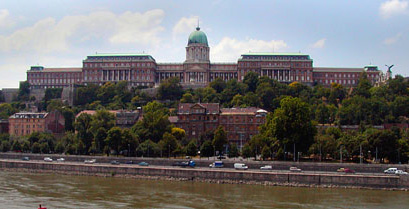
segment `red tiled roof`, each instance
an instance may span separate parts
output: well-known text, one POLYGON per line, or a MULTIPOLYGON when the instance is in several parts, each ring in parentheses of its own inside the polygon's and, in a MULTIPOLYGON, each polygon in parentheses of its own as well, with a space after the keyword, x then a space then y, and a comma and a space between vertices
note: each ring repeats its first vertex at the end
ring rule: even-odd
POLYGON ((221 108, 221 115, 224 115, 229 114, 229 115, 233 114, 240 115, 244 114, 248 115, 249 114, 253 114, 251 115, 258 113, 256 112, 262 110, 260 111, 267 112, 264 110, 259 108, 253 107, 250 107, 246 108, 221 108))
MULTIPOLYGON (((80 112, 76 115, 76 118, 82 114, 83 114, 86 113, 84 114, 94 115, 96 112, 96 110, 84 110, 80 112)), ((132 111, 122 110, 107 110, 107 111, 116 115, 117 113, 126 112, 130 112, 132 111)))
POLYGON ((197 106, 199 106, 205 109, 206 109, 206 114, 217 114, 220 112, 220 108, 218 103, 180 103, 178 107, 178 114, 189 114, 192 107, 197 106))

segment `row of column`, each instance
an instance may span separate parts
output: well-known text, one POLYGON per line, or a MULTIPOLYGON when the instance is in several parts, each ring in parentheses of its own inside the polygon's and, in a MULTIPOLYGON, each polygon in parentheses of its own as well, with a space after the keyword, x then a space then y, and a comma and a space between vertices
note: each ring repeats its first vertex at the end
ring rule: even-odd
POLYGON ((270 69, 272 70, 262 70, 261 75, 262 76, 266 76, 272 79, 274 79, 278 81, 281 81, 290 82, 294 80, 294 75, 295 73, 290 70, 274 70, 270 69))
POLYGON ((131 76, 131 70, 102 70, 101 79, 103 81, 120 81, 125 80, 129 81, 132 79, 131 76))

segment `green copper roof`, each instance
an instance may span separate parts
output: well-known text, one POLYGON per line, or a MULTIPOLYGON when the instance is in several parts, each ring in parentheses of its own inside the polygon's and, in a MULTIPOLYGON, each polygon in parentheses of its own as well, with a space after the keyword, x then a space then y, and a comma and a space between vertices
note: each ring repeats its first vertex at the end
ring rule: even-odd
POLYGON ((96 55, 91 55, 89 56, 96 57, 106 57, 119 56, 117 57, 122 56, 151 56, 147 54, 94 54, 96 55))
POLYGON ((247 53, 241 55, 243 56, 308 56, 310 55, 299 53, 294 53, 278 52, 251 52, 247 53))
POLYGON ((188 45, 192 43, 206 44, 204 45, 208 46, 208 43, 206 34, 204 32, 200 31, 200 28, 198 27, 197 26, 196 31, 192 32, 189 37, 188 41, 188 45))

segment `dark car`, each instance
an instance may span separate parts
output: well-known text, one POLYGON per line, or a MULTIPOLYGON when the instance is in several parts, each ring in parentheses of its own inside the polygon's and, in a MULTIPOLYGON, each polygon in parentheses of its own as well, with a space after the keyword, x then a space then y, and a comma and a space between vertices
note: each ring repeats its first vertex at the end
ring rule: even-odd
POLYGON ((140 166, 149 166, 149 163, 145 162, 141 162, 137 164, 140 166))
POLYGON ((115 160, 110 162, 112 165, 119 165, 120 163, 121 162, 115 160))
POLYGON ((132 161, 126 161, 125 164, 133 164, 135 163, 131 160, 132 161))
POLYGON ((351 169, 347 168, 345 168, 344 171, 346 173, 355 173, 355 171, 351 169))
POLYGON ((188 166, 191 167, 195 167, 196 165, 196 163, 192 160, 188 161, 177 162, 173 163, 173 166, 188 167, 188 166))
POLYGON ((23 157, 22 160, 25 161, 29 161, 31 159, 28 157, 23 157))
POLYGON ((222 159, 226 159, 226 156, 220 155, 217 157, 217 159, 222 160, 222 159))

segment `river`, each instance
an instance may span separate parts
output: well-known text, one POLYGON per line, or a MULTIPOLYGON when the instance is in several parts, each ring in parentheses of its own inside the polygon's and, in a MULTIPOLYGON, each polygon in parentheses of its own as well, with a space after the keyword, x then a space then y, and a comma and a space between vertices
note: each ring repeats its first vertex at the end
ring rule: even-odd
POLYGON ((109 178, 89 176, 74 176, 51 174, 31 174, 0 171, 0 208, 30 209, 37 208, 38 204, 41 204, 49 209, 60 208, 183 208, 295 208, 372 208, 390 208, 409 208, 409 192, 399 191, 366 190, 314 188, 280 187, 255 185, 216 184, 196 182, 141 180, 122 178, 109 178))

